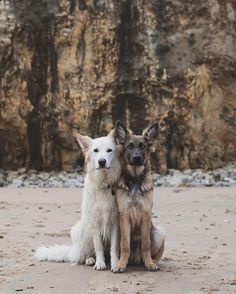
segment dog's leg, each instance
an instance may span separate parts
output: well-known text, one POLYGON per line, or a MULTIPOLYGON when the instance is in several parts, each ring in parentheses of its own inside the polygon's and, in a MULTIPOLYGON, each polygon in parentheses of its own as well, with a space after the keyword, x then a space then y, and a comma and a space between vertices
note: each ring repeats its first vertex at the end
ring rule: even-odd
POLYGON ((127 215, 123 214, 119 216, 120 228, 120 258, 117 267, 112 271, 115 272, 124 272, 126 268, 129 259, 130 253, 130 241, 131 229, 131 225, 127 215))
POLYGON ((114 225, 111 232, 111 247, 110 251, 111 261, 111 270, 114 271, 118 263, 119 259, 119 240, 118 225, 114 225))
POLYGON ((152 259, 151 254, 151 244, 150 240, 151 220, 151 213, 147 212, 144 212, 142 217, 141 226, 141 253, 142 257, 145 267, 149 270, 154 271, 158 270, 158 266, 156 265, 152 259))
POLYGON ((93 239, 94 246, 96 257, 96 262, 94 266, 94 269, 98 270, 102 270, 106 269, 106 267, 104 253, 103 243, 102 242, 99 228, 98 228, 94 230, 93 239))

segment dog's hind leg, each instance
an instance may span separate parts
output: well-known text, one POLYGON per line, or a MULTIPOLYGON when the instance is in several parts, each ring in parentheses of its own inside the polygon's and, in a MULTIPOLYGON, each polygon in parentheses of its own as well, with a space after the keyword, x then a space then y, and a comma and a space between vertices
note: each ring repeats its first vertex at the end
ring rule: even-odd
POLYGON ((158 268, 154 261, 153 262, 151 251, 151 236, 150 231, 151 233, 151 224, 152 226, 151 219, 151 213, 147 212, 146 212, 142 214, 141 229, 141 253, 142 259, 146 268, 151 271, 155 271, 159 269, 158 268))
POLYGON ((156 265, 158 263, 162 256, 164 251, 165 237, 166 234, 164 229, 161 226, 155 227, 152 224, 151 233, 151 250, 152 258, 156 265))

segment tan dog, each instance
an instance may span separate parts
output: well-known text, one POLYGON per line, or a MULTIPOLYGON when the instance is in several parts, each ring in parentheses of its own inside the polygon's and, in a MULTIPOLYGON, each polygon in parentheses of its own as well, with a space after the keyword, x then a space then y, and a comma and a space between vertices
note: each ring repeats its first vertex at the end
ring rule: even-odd
POLYGON ((154 124, 141 135, 134 135, 123 125, 118 121, 115 128, 114 134, 116 143, 120 146, 122 165, 121 177, 118 183, 117 196, 117 200, 119 216, 120 234, 120 259, 116 268, 112 271, 117 272, 124 272, 128 263, 140 264, 142 260, 146 268, 153 271, 158 269, 157 263, 163 254, 164 248, 165 233, 163 229, 154 227, 151 220, 152 216, 153 196, 153 188, 150 163, 150 153, 153 151, 154 143, 157 137, 158 129, 158 123, 154 124))

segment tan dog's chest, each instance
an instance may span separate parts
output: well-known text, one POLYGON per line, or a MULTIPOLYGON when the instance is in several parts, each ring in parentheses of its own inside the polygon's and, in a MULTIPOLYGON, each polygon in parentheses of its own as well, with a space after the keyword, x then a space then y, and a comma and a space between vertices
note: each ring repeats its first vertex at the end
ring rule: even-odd
POLYGON ((140 226, 141 220, 142 220, 142 216, 144 209, 144 200, 141 195, 137 197, 128 197, 127 206, 127 214, 129 218, 131 224, 131 228, 132 232, 136 227, 140 226))
POLYGON ((137 195, 131 195, 126 191, 122 189, 118 189, 117 194, 117 201, 119 213, 125 216, 125 217, 129 222, 131 224, 131 228, 132 232, 137 231, 138 227, 140 227, 142 220, 142 219, 146 213, 150 214, 152 205, 152 200, 151 198, 152 192, 149 192, 137 195))

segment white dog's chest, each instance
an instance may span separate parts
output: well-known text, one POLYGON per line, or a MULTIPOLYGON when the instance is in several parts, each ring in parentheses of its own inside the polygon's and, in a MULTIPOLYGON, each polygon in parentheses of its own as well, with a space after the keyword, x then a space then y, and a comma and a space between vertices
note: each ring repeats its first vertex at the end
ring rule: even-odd
POLYGON ((92 218, 93 220, 93 228, 97 228, 99 226, 101 233, 104 237, 110 234, 112 228, 118 224, 118 219, 117 206, 115 201, 115 197, 112 195, 110 191, 105 191, 103 194, 95 195, 96 197, 92 199, 92 203, 91 204, 90 209, 88 209, 88 217, 92 218))
POLYGON ((117 210, 116 206, 115 201, 106 201, 108 202, 103 201, 99 201, 94 205, 93 210, 94 215, 97 215, 97 217, 100 221, 101 223, 101 220, 106 221, 110 219, 111 222, 113 219, 113 217, 117 211, 117 210))

